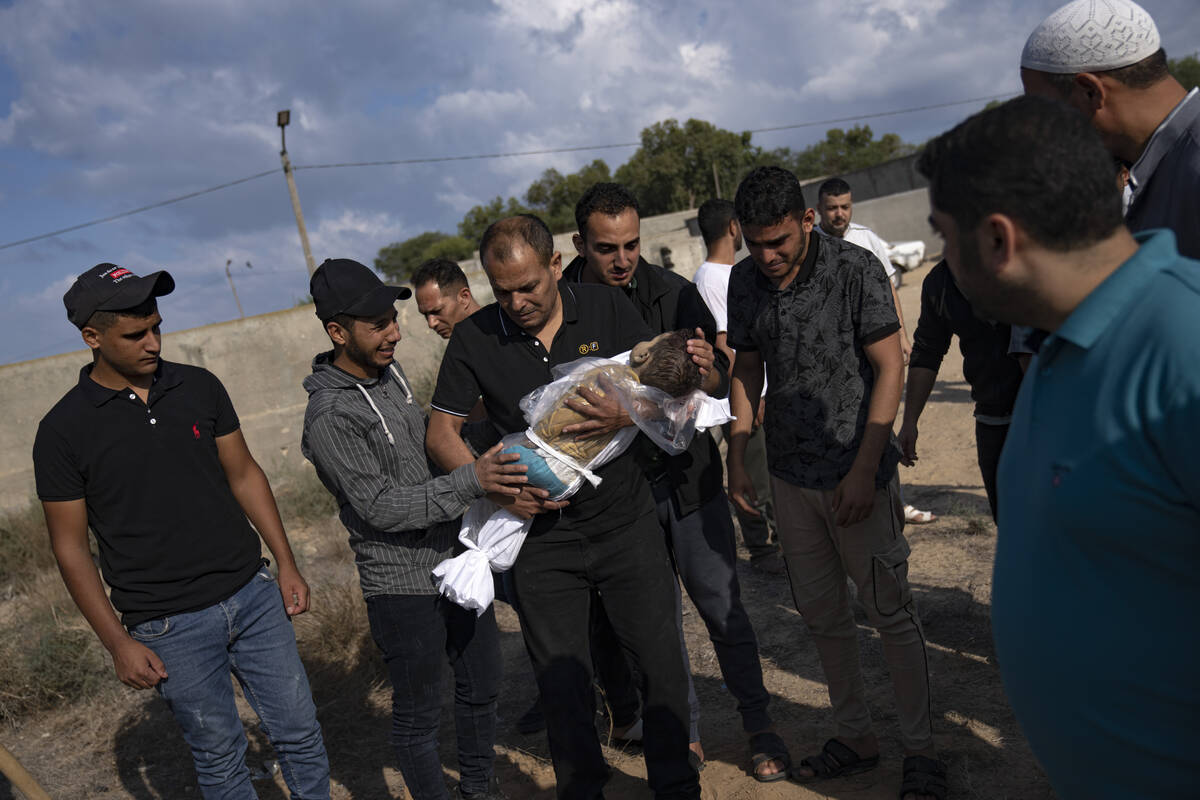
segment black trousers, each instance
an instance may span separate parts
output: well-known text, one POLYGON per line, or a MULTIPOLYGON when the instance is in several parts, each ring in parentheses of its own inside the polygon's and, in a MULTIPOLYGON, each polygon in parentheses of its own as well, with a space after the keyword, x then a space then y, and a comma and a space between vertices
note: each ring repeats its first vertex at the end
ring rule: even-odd
POLYGON ((976 421, 977 456, 982 478, 994 521, 997 521, 997 505, 996 482, 998 464, 1004 443, 1009 429, 1009 425, 989 425, 976 421))
POLYGON ((649 786, 658 800, 699 800, 699 776, 689 761, 687 685, 674 616, 674 577, 663 536, 653 512, 623 530, 559 542, 533 536, 526 540, 513 570, 523 632, 538 683, 557 784, 557 796, 565 800, 593 800, 600 798, 609 773, 595 728, 590 635, 593 591, 598 592, 622 649, 636 668, 644 701, 644 752, 649 786))

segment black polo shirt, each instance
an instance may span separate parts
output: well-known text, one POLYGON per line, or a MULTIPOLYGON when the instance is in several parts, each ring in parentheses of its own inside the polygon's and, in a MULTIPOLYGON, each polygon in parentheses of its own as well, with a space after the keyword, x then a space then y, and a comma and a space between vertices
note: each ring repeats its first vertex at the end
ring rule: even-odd
MULTIPOLYGON (((455 326, 441 365, 432 404, 434 409, 465 418, 481 395, 489 418, 503 434, 524 431, 529 426, 518 403, 525 394, 554 380, 550 368, 584 357, 612 357, 653 336, 634 308, 619 291, 608 286, 559 284, 563 321, 548 353, 536 337, 531 336, 504 314, 497 303, 490 304, 455 326)), ((633 457, 633 445, 625 453, 595 471, 602 480, 598 488, 585 482, 561 512, 538 515, 529 535, 567 539, 601 534, 625 527, 654 509, 649 489, 633 457)))
MULTIPOLYGON (((808 252, 795 279, 780 291, 748 257, 732 268, 728 293, 728 344, 737 351, 760 351, 769 378, 764 426, 770 472, 785 481, 808 489, 833 490, 850 470, 863 437, 875 375, 863 348, 900 330, 887 276, 871 252, 840 239, 810 235, 808 252)), ((895 474, 900 454, 893 435, 882 455, 876 474, 876 487, 885 486, 895 474)))
POLYGON ((40 422, 33 452, 37 493, 42 501, 86 500, 88 524, 96 535, 103 577, 111 588, 111 600, 127 626, 173 614, 199 610, 226 599, 249 580, 262 562, 259 540, 232 493, 219 460, 215 438, 237 431, 240 424, 226 391, 217 378, 202 368, 161 361, 146 404, 130 389, 111 390, 90 379, 91 365, 82 368, 79 381, 40 422))

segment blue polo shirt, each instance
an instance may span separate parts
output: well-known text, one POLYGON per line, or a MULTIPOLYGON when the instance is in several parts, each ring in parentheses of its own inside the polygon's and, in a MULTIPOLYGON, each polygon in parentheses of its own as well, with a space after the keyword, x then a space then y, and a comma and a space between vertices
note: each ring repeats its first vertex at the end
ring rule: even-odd
POLYGON ((993 585, 993 629, 1005 690, 1035 753, 1062 798, 1194 798, 1200 786, 1200 416, 1200 263, 1181 257, 1169 230, 1137 234, 1140 249, 1088 296, 1042 346, 1021 387, 999 470, 999 533, 993 585))

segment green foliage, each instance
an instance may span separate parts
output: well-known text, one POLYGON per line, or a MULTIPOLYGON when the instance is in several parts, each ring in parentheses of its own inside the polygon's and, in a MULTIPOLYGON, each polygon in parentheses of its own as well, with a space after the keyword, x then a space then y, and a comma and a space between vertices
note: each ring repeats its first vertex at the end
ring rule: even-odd
POLYGON ((862 125, 846 130, 835 128, 828 131, 824 140, 796 153, 785 149, 776 152, 776 157, 782 165, 790 169, 801 179, 838 175, 911 154, 917 149, 912 145, 904 143, 896 133, 885 134, 879 139, 874 139, 870 126, 862 125))
POLYGON ((602 159, 597 159, 566 177, 553 168, 548 169, 530 186, 525 195, 525 201, 531 211, 543 219, 554 233, 570 232, 575 230, 574 208, 577 201, 587 188, 596 183, 612 181, 612 177, 608 165, 602 159))
POLYGON ((1182 58, 1168 60, 1168 69, 1172 76, 1188 91, 1200 85, 1200 59, 1196 53, 1182 58))
POLYGON ((430 258, 445 257, 456 261, 468 258, 472 255, 477 239, 472 241, 461 236, 452 236, 441 232, 429 231, 401 242, 393 243, 382 248, 374 261, 374 267, 392 281, 406 282, 419 265, 430 258))
POLYGON ((695 207, 717 194, 717 180, 723 196, 732 196, 737 182, 754 162, 758 149, 752 146, 750 132, 735 133, 718 128, 707 121, 689 119, 681 127, 675 119, 669 119, 642 130, 641 145, 629 161, 617 170, 616 180, 629 188, 637 196, 644 217, 695 207))
POLYGON ((515 199, 510 197, 506 203, 501 197, 497 196, 490 203, 474 207, 468 211, 458 226, 459 237, 472 243, 470 253, 474 251, 488 226, 498 220, 506 217, 529 212, 526 208, 515 199))

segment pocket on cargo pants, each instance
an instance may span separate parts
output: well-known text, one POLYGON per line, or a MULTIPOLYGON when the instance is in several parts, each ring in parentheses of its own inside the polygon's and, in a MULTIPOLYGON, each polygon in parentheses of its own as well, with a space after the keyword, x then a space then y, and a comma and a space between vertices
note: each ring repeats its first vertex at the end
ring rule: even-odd
POLYGON ((906 540, 901 534, 885 550, 873 554, 871 568, 871 602, 876 613, 884 618, 901 611, 911 601, 911 594, 907 578, 907 561, 911 551, 906 540))

